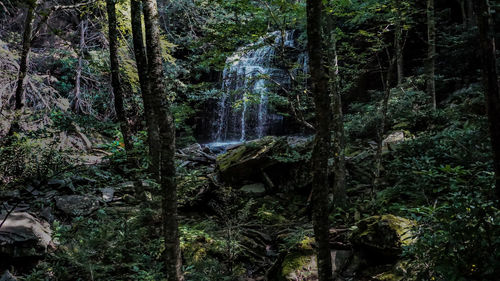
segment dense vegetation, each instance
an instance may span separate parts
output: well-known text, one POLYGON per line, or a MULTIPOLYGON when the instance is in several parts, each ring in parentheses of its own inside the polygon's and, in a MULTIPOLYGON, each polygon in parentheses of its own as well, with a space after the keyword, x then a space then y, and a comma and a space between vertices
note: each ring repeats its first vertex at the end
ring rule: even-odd
POLYGON ((337 0, 0 0, 0 259, 0 280, 265 280, 443 280, 500 280, 500 94, 496 42, 500 42, 500 4, 489 0, 337 0))

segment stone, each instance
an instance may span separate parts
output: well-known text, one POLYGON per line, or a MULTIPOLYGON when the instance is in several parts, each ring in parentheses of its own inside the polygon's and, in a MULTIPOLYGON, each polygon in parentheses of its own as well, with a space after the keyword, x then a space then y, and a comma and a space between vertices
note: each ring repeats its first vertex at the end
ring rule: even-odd
POLYGON ((416 222, 408 219, 389 214, 386 215, 374 216, 361 220, 355 227, 351 236, 351 242, 355 247, 371 256, 378 257, 379 260, 386 259, 397 259, 402 252, 402 247, 410 244, 414 242, 412 228, 416 226, 416 222))
POLYGON ((70 216, 83 216, 88 215, 98 209, 99 205, 99 199, 94 196, 84 195, 67 195, 55 197, 56 205, 57 208, 64 213, 70 216))
POLYGON ((245 193, 256 195, 262 195, 266 193, 266 189, 263 183, 256 183, 252 184, 244 185, 240 190, 245 193))
POLYGON ((21 197, 19 190, 1 190, 0 193, 0 199, 5 201, 13 199, 20 199, 21 197))
POLYGON ((111 202, 113 200, 114 196, 114 194, 115 190, 112 188, 108 188, 110 187, 101 189, 102 194, 102 198, 104 202, 111 202))
POLYGON ((402 142, 405 140, 405 135, 403 131, 397 131, 390 134, 383 140, 382 145, 384 149, 392 150, 392 147, 390 146, 393 146, 402 142))
MULTIPOLYGON (((312 252, 306 253, 295 252, 287 255, 282 263, 281 280, 293 281, 297 280, 314 281, 318 281, 318 272, 316 256, 312 252)), ((333 276, 338 276, 347 264, 353 252, 346 250, 331 250, 333 276)))
POLYGON ((0 281, 17 281, 18 279, 14 276, 13 276, 7 269, 1 277, 0 275, 0 281))
MULTIPOLYGON (((51 243, 52 239, 51 237, 52 231, 47 223, 34 217, 30 214, 25 212, 16 212, 10 214, 0 228, 0 256, 2 256, 13 259, 18 258, 43 256, 46 252, 48 247, 51 243)), ((5 219, 5 213, 0 216, 0 222, 5 219)))

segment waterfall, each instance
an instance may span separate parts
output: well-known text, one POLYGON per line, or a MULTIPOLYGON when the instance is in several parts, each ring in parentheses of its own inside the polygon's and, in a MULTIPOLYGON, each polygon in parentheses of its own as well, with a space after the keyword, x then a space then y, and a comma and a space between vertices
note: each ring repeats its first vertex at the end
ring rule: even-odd
POLYGON ((263 137, 267 134, 271 121, 281 118, 271 113, 269 109, 269 96, 274 82, 283 85, 289 84, 286 71, 275 66, 277 49, 281 47, 294 48, 295 43, 292 31, 286 31, 284 36, 278 31, 267 34, 256 42, 240 48, 226 59, 226 66, 223 72, 222 94, 217 104, 215 115, 216 122, 212 136, 215 141, 244 140, 263 137))

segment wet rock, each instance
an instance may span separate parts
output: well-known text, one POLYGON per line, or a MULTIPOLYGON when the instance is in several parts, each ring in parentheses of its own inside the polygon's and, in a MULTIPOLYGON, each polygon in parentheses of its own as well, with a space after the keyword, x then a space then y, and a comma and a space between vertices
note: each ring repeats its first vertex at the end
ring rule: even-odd
POLYGON ((374 216, 361 220, 357 225, 351 236, 351 241, 358 250, 363 252, 381 262, 385 260, 394 260, 398 258, 402 251, 402 247, 410 244, 414 241, 412 229, 416 224, 414 221, 389 214, 388 215, 374 216))
POLYGON ((62 196, 55 197, 56 205, 57 208, 64 213, 70 216, 83 216, 88 215, 98 209, 99 205, 99 199, 94 196, 82 195, 68 195, 62 196))
MULTIPOLYGON (((52 240, 51 236, 52 232, 48 223, 40 220, 25 212, 16 212, 9 215, 0 229, 0 257, 7 257, 7 259, 13 259, 29 257, 42 256, 46 253, 48 247, 52 240)), ((0 216, 0 222, 5 219, 5 213, 0 216)))

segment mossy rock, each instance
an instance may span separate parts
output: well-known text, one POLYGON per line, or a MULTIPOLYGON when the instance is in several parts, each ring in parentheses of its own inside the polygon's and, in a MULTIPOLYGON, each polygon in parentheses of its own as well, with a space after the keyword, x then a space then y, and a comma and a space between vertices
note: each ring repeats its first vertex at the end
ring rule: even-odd
POLYGON ((360 250, 373 255, 384 258, 395 259, 402 253, 402 248, 414 242, 412 228, 416 226, 415 221, 389 214, 386 215, 374 216, 361 220, 356 226, 352 234, 351 239, 352 243, 360 250))
POLYGON ((221 176, 226 182, 233 183, 239 183, 254 179, 259 175, 260 170, 278 162, 274 159, 271 156, 278 147, 284 143, 283 138, 270 137, 266 137, 258 140, 251 141, 230 150, 224 154, 218 156, 217 161, 217 166, 221 176))
POLYGON ((318 280, 318 275, 316 257, 314 254, 295 253, 291 253, 286 256, 282 264, 281 277, 282 280, 302 280, 307 281, 318 280))
POLYGON ((311 149, 310 140, 305 138, 277 137, 268 136, 261 139, 250 141, 228 150, 225 154, 219 155, 217 159, 217 168, 222 180, 234 186, 241 186, 251 182, 262 181, 268 186, 304 186, 310 182, 311 177, 307 171, 308 167, 307 163, 311 149))

